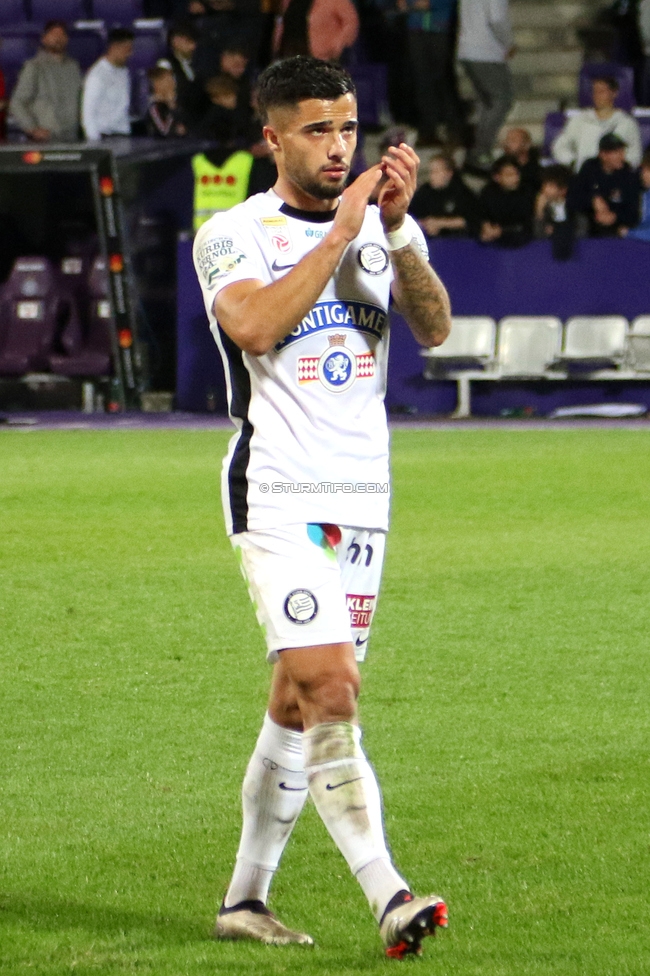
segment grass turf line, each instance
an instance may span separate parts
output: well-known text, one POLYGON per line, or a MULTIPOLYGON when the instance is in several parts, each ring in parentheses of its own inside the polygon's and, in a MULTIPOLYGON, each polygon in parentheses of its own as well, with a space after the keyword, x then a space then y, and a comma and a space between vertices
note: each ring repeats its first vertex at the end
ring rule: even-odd
MULTIPOLYGON (((364 899, 310 806, 297 826, 272 892, 272 905, 288 923, 312 932, 318 944, 314 951, 212 943, 208 936, 238 841, 240 781, 262 718, 268 677, 260 636, 221 521, 217 480, 227 438, 224 432, 4 432, 0 436, 0 670, 2 693, 0 716, 0 970, 7 974, 286 974, 290 976, 380 974, 399 964, 385 961, 364 899)), ((449 976, 640 976, 647 973, 650 857, 648 834, 648 666, 650 530, 646 507, 650 454, 646 431, 412 431, 393 435, 394 507, 384 583, 364 677, 362 708, 366 746, 383 783, 389 836, 398 864, 420 892, 441 892, 450 904, 451 928, 426 948, 417 970, 449 976)))

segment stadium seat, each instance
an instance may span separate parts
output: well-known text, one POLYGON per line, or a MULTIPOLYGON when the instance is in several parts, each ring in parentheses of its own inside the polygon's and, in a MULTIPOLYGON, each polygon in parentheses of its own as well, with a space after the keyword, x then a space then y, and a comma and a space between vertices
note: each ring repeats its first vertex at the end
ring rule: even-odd
POLYGON ((467 317, 453 317, 451 333, 443 345, 426 350, 426 354, 432 364, 438 365, 444 369, 483 368, 493 362, 495 354, 496 324, 493 318, 482 316, 469 316, 467 317))
POLYGON ((92 0, 92 17, 105 20, 109 24, 115 24, 126 25, 143 15, 143 5, 142 0, 92 0))
POLYGON ((28 59, 34 56, 38 49, 40 31, 32 25, 23 25, 2 30, 2 40, 0 50, 0 65, 3 71, 8 92, 12 91, 23 64, 28 59))
POLYGON ((634 319, 627 337, 628 345, 628 362, 630 367, 637 372, 644 373, 650 373, 650 315, 643 315, 634 319))
POLYGON ((106 31, 100 26, 79 28, 75 26, 70 28, 68 54, 77 60, 85 73, 103 54, 106 46, 106 31))
POLYGON ((559 319, 549 316, 508 316, 501 320, 498 328, 497 361, 498 372, 502 377, 515 378, 531 378, 544 376, 557 359, 560 349, 562 333, 562 324, 559 319))
POLYGON ((568 366, 591 369, 619 367, 625 362, 628 322, 624 317, 616 315, 610 316, 579 316, 570 318, 565 325, 563 349, 558 361, 568 366))
POLYGON ((615 103, 616 107, 630 112, 636 103, 634 92, 634 72, 632 68, 613 62, 588 62, 582 66, 579 78, 579 106, 584 107, 592 107, 592 83, 594 78, 613 77, 618 81, 619 89, 615 103))
POLYGON ((60 281, 52 264, 45 257, 25 257, 17 259, 2 292, 0 303, 0 319, 6 323, 3 346, 0 352, 0 375, 22 375, 30 371, 47 369, 49 364, 48 358, 57 339, 68 328, 69 343, 75 340, 75 307, 71 296, 62 289, 60 281))
POLYGON ((52 354, 48 360, 53 372, 64 376, 91 377, 106 375, 111 371, 112 344, 111 331, 108 275, 105 259, 98 256, 94 261, 87 282, 87 288, 89 307, 89 323, 83 346, 62 354, 52 354))
POLYGON ((59 19, 69 22, 86 18, 89 14, 85 0, 30 0, 31 12, 31 21, 38 23, 44 23, 52 19, 59 19))
POLYGON ((360 122, 364 125, 380 126, 386 121, 388 109, 387 80, 387 70, 386 65, 378 63, 358 63, 350 66, 350 73, 354 81, 357 91, 358 117, 360 122))
POLYGON ((3 0, 0 4, 0 26, 20 24, 27 19, 27 12, 23 0, 3 0))
POLYGON ((548 113, 545 118, 544 137, 542 152, 544 157, 551 157, 552 153, 552 145, 563 129, 568 117, 568 113, 560 111, 548 113))

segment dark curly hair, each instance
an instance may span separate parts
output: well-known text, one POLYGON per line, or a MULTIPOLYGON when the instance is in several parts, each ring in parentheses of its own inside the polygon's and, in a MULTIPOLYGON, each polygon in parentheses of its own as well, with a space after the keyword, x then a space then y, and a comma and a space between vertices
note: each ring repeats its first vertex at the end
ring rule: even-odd
POLYGON ((257 93, 258 112, 263 122, 267 121, 269 110, 274 107, 283 106, 295 106, 301 101, 309 99, 320 99, 333 100, 349 93, 357 95, 353 80, 347 72, 337 64, 307 56, 300 55, 277 61, 265 69, 258 80, 257 93))

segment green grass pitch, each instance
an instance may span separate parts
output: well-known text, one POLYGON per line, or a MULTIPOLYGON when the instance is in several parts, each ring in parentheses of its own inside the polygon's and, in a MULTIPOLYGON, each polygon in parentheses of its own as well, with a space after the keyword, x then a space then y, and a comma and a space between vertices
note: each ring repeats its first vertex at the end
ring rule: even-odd
POLYGON ((388 834, 398 864, 418 891, 440 893, 449 901, 450 929, 426 944, 423 959, 401 963, 385 960, 365 901, 311 806, 304 811, 272 890, 272 906, 286 922, 314 934, 315 950, 215 943, 208 937, 238 841, 240 781, 262 719, 268 675, 260 636, 222 524, 218 484, 226 431, 3 432, 0 437, 0 971, 4 974, 145 974, 153 976, 366 976, 400 968, 441 976, 646 976, 650 967, 650 431, 590 430, 399 430, 393 434, 394 510, 383 589, 364 675, 362 710, 366 747, 383 784, 388 834))

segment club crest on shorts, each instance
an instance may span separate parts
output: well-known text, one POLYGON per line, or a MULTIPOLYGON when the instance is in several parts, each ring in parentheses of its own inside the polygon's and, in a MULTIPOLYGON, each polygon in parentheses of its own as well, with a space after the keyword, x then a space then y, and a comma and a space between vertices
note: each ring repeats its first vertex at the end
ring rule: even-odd
POLYGON ((284 612, 287 618, 294 623, 301 625, 311 622, 316 616, 318 612, 318 603, 315 596, 308 590, 304 589, 296 589, 289 593, 284 602, 284 612))
POLYGON ((388 267, 389 261, 387 252, 383 247, 378 244, 372 243, 366 243, 359 248, 358 259, 360 265, 364 271, 373 276, 377 276, 383 274, 388 267))

